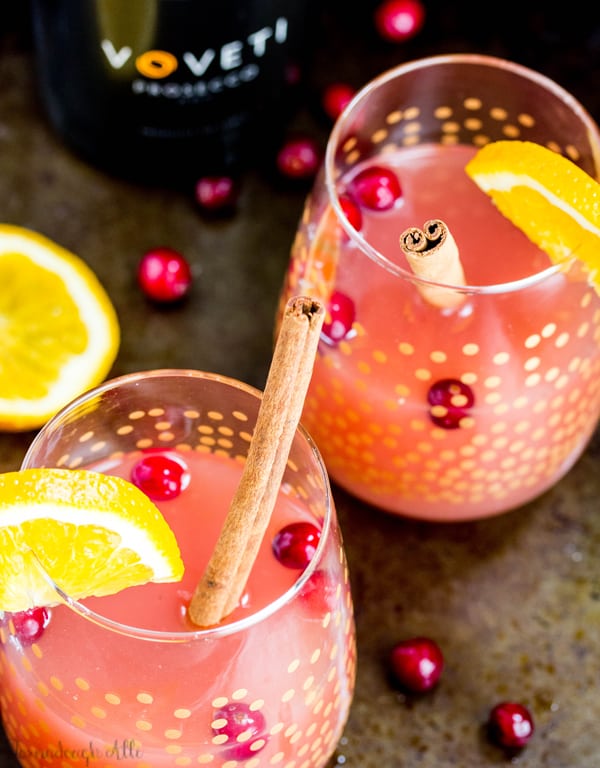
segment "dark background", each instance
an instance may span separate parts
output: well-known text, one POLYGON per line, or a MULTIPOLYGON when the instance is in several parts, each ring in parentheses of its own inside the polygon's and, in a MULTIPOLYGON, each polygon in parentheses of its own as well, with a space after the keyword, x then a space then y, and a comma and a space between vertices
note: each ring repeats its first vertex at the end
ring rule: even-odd
MULTIPOLYGON (((600 111, 600 4, 575 1, 557 4, 542 2, 505 0, 501 3, 424 1, 426 20, 423 28, 415 38, 401 43, 390 43, 382 40, 375 28, 372 17, 379 0, 362 0, 349 4, 343 0, 322 0, 314 3, 311 39, 307 41, 311 66, 304 74, 305 100, 299 104, 317 114, 321 90, 329 83, 341 80, 357 88, 382 71, 403 61, 423 56, 456 52, 475 52, 508 58, 542 72, 567 89, 598 119, 600 111)), ((30 10, 27 2, 7 4, 0 22, 0 45, 6 49, 28 49, 30 45, 30 10)))

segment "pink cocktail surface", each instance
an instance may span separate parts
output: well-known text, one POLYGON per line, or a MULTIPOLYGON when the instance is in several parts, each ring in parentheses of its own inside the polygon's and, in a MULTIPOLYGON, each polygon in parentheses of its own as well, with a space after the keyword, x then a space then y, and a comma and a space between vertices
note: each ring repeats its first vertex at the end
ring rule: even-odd
POLYGON ((325 198, 310 197, 292 252, 292 259, 283 297, 304 292, 346 299, 333 338, 324 332, 302 420, 317 443, 333 480, 354 494, 379 507, 395 513, 434 520, 473 519, 523 505, 553 485, 579 457, 595 427, 600 407, 600 299, 574 260, 563 269, 553 269, 548 258, 505 218, 463 170, 476 149, 472 146, 425 144, 391 151, 355 167, 336 182, 340 195, 369 163, 392 169, 403 187, 400 199, 390 211, 361 210, 360 241, 342 230, 325 198), (433 307, 419 291, 400 247, 399 236, 408 227, 421 227, 429 219, 443 219, 456 240, 469 288, 458 308, 433 307), (364 251, 365 242, 382 257, 369 258, 364 251), (543 278, 530 277, 545 271, 543 278))
MULTIPOLYGON (((241 463, 230 457, 187 450, 165 454, 183 462, 189 471, 189 485, 173 499, 156 502, 177 536, 186 570, 182 582, 129 588, 113 596, 84 600, 85 607, 103 617, 99 625, 63 604, 51 609, 51 618, 42 635, 31 645, 20 643, 6 615, 1 630, 5 656, 0 659, 0 698, 6 732, 22 766, 117 766, 170 766, 194 765, 229 766, 303 765, 321 768, 335 747, 348 714, 354 678, 353 624, 347 571, 337 528, 326 531, 326 545, 305 570, 286 567, 273 555, 272 542, 277 532, 290 523, 307 522, 320 529, 324 519, 290 488, 282 488, 259 554, 239 607, 218 626, 193 639, 188 633, 199 629, 188 620, 186 608, 215 542, 241 472, 241 463), (137 628, 131 638, 125 629, 115 632, 106 629, 106 620, 137 628), (157 642, 156 632, 167 633, 168 641, 157 642)), ((97 464, 95 470, 127 477, 141 454, 136 452, 97 464)))

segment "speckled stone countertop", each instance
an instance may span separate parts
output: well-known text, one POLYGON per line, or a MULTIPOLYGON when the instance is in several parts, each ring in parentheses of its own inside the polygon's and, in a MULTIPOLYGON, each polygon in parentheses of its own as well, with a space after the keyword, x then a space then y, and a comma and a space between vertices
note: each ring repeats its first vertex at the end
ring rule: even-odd
MULTIPOLYGON (((484 768, 509 764, 534 768, 598 768, 600 764, 600 692, 600 439, 598 435, 566 478, 543 497, 521 509, 493 519, 472 523, 437 525, 392 518, 333 489, 348 553, 355 599, 359 658, 356 694, 346 732, 330 765, 348 768, 484 768), (388 651, 397 640, 419 634, 435 637, 444 651, 446 665, 441 683, 433 693, 420 697, 404 697, 390 683, 387 666, 388 651), (512 759, 487 741, 484 726, 490 707, 507 697, 525 703, 535 716, 536 734, 525 750, 512 759)), ((123 340, 112 374, 157 367, 192 367, 224 373, 262 388, 270 358, 275 307, 306 188, 282 184, 269 172, 253 168, 246 173, 236 214, 225 218, 206 219, 185 191, 137 185, 110 176, 74 156, 50 130, 39 103, 25 13, 12 11, 0 33, 0 220, 37 229, 80 255, 91 265, 111 295, 121 319, 123 340), (144 300, 135 284, 135 268, 142 253, 157 245, 169 245, 188 255, 196 275, 194 292, 182 306, 161 312, 144 300)), ((324 4, 306 104, 293 119, 324 141, 329 126, 311 112, 310 101, 324 84, 340 78, 358 86, 387 67, 418 55, 467 50, 505 56, 544 72, 572 91, 598 121, 600 114, 600 26, 597 11, 575 1, 550 14, 544 3, 505 3, 486 11, 485 25, 475 4, 426 2, 429 23, 419 40, 400 47, 382 45, 369 30, 370 3, 354 6, 330 0, 324 4)), ((33 434, 0 435, 0 471, 17 469, 33 434)), ((6 741, 0 736, 0 768, 18 766, 6 741)))

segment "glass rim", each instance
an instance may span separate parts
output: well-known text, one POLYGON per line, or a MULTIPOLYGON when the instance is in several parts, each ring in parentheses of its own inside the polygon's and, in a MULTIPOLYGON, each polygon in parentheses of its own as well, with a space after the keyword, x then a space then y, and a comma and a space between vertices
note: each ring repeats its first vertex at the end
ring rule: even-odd
POLYGON ((370 94, 382 86, 402 75, 430 67, 451 64, 466 64, 505 70, 533 83, 553 94, 573 111, 586 128, 586 134, 592 148, 594 165, 600 169, 600 129, 585 107, 568 91, 550 78, 530 68, 507 59, 483 54, 465 53, 450 53, 414 59, 395 66, 374 77, 359 89, 338 117, 328 138, 323 167, 327 196, 338 220, 348 236, 369 258, 395 276, 420 285, 442 288, 469 295, 487 295, 502 294, 519 291, 539 284, 560 272, 568 271, 576 259, 575 254, 536 272, 519 279, 502 283, 458 285, 431 280, 417 276, 411 271, 392 261, 370 244, 350 223, 339 201, 335 168, 335 156, 347 123, 355 111, 370 94))
MULTIPOLYGON (((319 542, 311 560, 292 585, 269 604, 235 621, 204 628, 188 630, 158 630, 126 624, 110 618, 71 597, 55 583, 38 560, 37 566, 42 576, 57 595, 59 602, 75 612, 84 619, 112 632, 141 640, 167 644, 184 643, 216 639, 244 631, 272 616, 296 599, 318 567, 332 531, 334 510, 329 479, 323 460, 316 444, 303 426, 299 424, 295 433, 308 448, 321 477, 324 491, 324 513, 319 542)), ((262 396, 262 390, 229 376, 192 369, 178 369, 165 368, 130 373, 108 379, 97 386, 83 393, 61 408, 40 430, 28 448, 21 464, 21 469, 37 467, 32 458, 36 448, 45 438, 45 434, 66 416, 93 398, 128 384, 135 384, 143 380, 165 378, 192 378, 221 383, 244 392, 260 400, 262 396)), ((33 559, 38 559, 32 551, 33 559)))

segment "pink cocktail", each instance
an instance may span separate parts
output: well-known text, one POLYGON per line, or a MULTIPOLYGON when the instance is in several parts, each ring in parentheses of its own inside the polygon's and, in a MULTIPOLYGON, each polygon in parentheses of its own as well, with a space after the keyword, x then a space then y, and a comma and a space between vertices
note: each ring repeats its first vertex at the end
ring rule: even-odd
POLYGON ((177 537, 186 570, 182 582, 129 588, 113 596, 73 602, 65 595, 50 611, 50 621, 33 643, 24 641, 7 613, 1 622, 0 695, 5 730, 24 768, 97 765, 168 766, 202 765, 255 768, 276 764, 323 768, 337 744, 348 713, 353 690, 355 655, 351 595, 342 544, 325 472, 312 442, 300 429, 296 435, 277 502, 255 564, 238 607, 219 624, 202 630, 188 620, 187 606, 212 551, 241 474, 259 404, 259 393, 238 382, 198 372, 158 371, 115 379, 68 407, 44 428, 29 450, 23 466, 85 467, 134 480, 153 497, 177 537), (284 531, 298 536, 292 558, 276 546, 284 531), (161 499, 161 483, 167 474, 172 479, 161 499))
POLYGON ((566 253, 564 264, 555 265, 498 211, 464 171, 469 158, 486 142, 507 138, 534 141, 566 154, 594 177, 600 150, 598 129, 582 107, 556 84, 523 67, 488 57, 456 55, 411 62, 381 76, 357 95, 332 131, 324 167, 307 202, 294 244, 283 299, 297 292, 319 296, 330 307, 302 420, 319 446, 332 480, 363 499, 390 512, 432 520, 474 519, 515 508, 538 496, 561 478, 581 455, 596 425, 600 409, 600 299, 576 260, 566 253), (443 220, 457 243, 465 278, 463 283, 414 275, 399 243, 402 232, 433 219, 443 220), (375 200, 373 181, 380 173, 390 203, 375 200))

